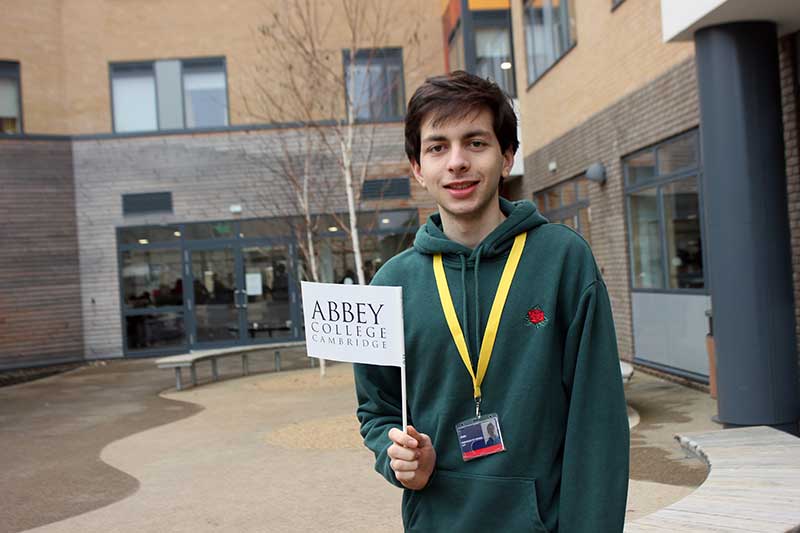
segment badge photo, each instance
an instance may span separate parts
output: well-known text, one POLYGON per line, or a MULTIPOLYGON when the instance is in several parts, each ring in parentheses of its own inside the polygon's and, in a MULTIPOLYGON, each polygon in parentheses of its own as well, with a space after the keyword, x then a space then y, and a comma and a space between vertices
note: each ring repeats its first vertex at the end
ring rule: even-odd
POLYGON ((462 458, 466 461, 505 451, 505 447, 502 438, 497 413, 492 413, 460 422, 456 426, 462 458))

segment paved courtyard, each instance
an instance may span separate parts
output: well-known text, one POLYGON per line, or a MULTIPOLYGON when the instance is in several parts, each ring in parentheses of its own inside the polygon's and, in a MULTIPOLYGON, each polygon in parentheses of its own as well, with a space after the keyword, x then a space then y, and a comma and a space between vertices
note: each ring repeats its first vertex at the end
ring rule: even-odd
MULTIPOLYGON (((112 362, 104 366, 92 366, 33 382, 0 389, 0 485, 0 523, 4 531, 70 532, 213 531, 402 531, 399 510, 401 493, 372 470, 372 455, 361 444, 357 426, 351 367, 344 364, 330 365, 323 380, 300 353, 284 355, 283 368, 295 370, 225 380, 176 393, 172 373, 157 370, 152 360, 112 362)), ((636 519, 683 497, 705 478, 705 467, 696 459, 686 458, 672 439, 674 432, 717 429, 710 419, 714 406, 708 395, 637 372, 625 393, 641 420, 632 432, 631 475, 628 520, 636 519)), ((254 357, 255 370, 271 370, 271 359, 254 357)), ((238 369, 234 359, 222 365, 223 374, 234 376, 238 369)), ((202 369, 200 379, 208 381, 207 370, 202 369)))

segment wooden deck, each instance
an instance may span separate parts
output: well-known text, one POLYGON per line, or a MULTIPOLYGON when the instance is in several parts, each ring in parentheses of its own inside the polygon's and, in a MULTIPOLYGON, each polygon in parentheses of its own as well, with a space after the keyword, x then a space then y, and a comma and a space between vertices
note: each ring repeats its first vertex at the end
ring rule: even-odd
POLYGON ((702 459, 709 466, 709 476, 699 488, 681 501, 631 523, 625 527, 625 533, 668 532, 749 532, 758 533, 781 532, 800 532, 800 439, 769 427, 761 426, 675 436, 682 447, 702 459))

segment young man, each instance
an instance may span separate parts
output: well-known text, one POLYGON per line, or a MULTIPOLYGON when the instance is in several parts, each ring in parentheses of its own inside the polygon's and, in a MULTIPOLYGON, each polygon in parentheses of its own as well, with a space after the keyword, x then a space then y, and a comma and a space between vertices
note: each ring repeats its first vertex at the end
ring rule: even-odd
POLYGON ((403 520, 406 531, 512 531, 616 533, 623 529, 628 479, 629 433, 612 316, 607 292, 586 241, 566 226, 547 223, 530 201, 509 202, 499 197, 499 180, 509 174, 518 145, 516 117, 508 99, 495 84, 461 71, 427 80, 410 99, 405 127, 406 149, 416 180, 434 197, 439 209, 417 233, 413 248, 388 261, 377 273, 372 284, 403 287, 409 427, 402 432, 400 376, 397 368, 356 365, 355 372, 361 435, 376 457, 376 470, 390 482, 404 489, 403 520), (484 436, 490 423, 500 443, 484 436))

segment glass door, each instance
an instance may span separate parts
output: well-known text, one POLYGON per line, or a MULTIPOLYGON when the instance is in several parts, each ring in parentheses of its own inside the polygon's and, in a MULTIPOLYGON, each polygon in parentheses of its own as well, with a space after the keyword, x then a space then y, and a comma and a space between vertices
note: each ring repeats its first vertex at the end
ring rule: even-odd
POLYGON ((284 244, 274 245, 247 245, 241 248, 241 277, 244 281, 242 305, 245 317, 248 343, 267 342, 273 339, 289 337, 293 337, 292 302, 292 288, 290 255, 288 246, 284 244))
POLYGON ((239 263, 234 245, 225 245, 207 249, 193 249, 189 251, 189 262, 192 280, 190 308, 192 309, 193 321, 192 345, 215 345, 236 344, 243 338, 242 329, 242 314, 244 303, 240 288, 241 284, 237 279, 237 263, 239 263))

